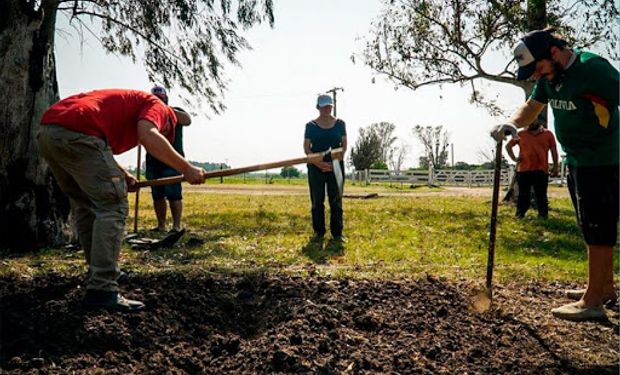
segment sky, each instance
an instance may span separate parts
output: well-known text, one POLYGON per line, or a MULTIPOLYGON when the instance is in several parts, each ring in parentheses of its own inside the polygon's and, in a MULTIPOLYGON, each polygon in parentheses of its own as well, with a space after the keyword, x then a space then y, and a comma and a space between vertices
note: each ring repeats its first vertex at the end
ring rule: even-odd
MULTIPOLYGON (((200 109, 196 110, 192 125, 184 130, 184 146, 187 159, 203 162, 225 162, 233 168, 303 156, 303 136, 305 124, 319 115, 315 107, 317 94, 335 87, 345 88, 337 93, 337 116, 346 121, 349 149, 354 145, 359 129, 376 122, 387 121, 396 125, 395 135, 411 149, 404 167, 415 166, 423 151, 422 145, 413 137, 412 128, 416 125, 444 125, 454 146, 454 162, 482 163, 479 151, 493 149, 493 144, 488 134, 491 127, 504 119, 491 117, 485 110, 469 103, 470 90, 457 85, 429 86, 414 91, 404 88, 395 89, 395 85, 380 76, 372 83, 373 72, 360 61, 355 64, 351 61, 351 54, 361 51, 363 43, 359 38, 369 35, 371 21, 379 15, 381 4, 378 0, 284 0, 275 2, 275 24, 272 29, 266 25, 251 29, 245 34, 253 49, 238 55, 242 68, 228 66, 226 73, 230 83, 224 102, 227 108, 225 113, 207 118, 200 109)), ((148 91, 154 83, 149 81, 141 62, 104 53, 97 41, 87 35, 81 41, 69 27, 66 18, 60 16, 56 41, 56 64, 61 98, 80 92, 106 88, 128 88, 148 91)), ((481 86, 488 97, 495 97, 510 114, 524 99, 522 90, 511 85, 490 83, 481 86)), ((116 157, 120 164, 130 167, 136 165, 137 153, 134 149, 116 157)), ((172 87, 169 91, 171 105, 180 104, 172 87)))

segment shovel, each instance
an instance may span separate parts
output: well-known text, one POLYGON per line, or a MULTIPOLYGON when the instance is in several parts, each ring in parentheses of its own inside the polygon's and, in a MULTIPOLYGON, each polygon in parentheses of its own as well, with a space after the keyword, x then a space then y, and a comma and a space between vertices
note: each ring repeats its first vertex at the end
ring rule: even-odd
MULTIPOLYGON (((492 299, 492 280, 494 268, 496 233, 498 207, 501 172, 503 138, 497 141, 495 156, 495 160, 493 184, 492 198, 491 215, 489 234, 489 243, 487 263, 486 279, 485 290, 477 294, 473 299, 473 306, 477 312, 485 312, 491 307, 492 299)), ((506 132, 506 136, 510 134, 506 132)))
MULTIPOLYGON (((289 166, 305 163, 310 163, 316 161, 325 161, 329 162, 340 171, 340 177, 342 174, 339 163, 343 156, 343 148, 338 148, 334 149, 330 149, 324 152, 309 154, 304 157, 297 158, 237 168, 226 169, 222 170, 209 171, 204 174, 204 179, 235 175, 244 173, 289 166)), ((141 188, 149 186, 159 186, 177 183, 185 181, 184 176, 180 175, 179 176, 169 177, 157 179, 141 181, 137 183, 137 188, 141 188)), ((343 179, 337 179, 338 187, 340 192, 342 192, 343 179)))

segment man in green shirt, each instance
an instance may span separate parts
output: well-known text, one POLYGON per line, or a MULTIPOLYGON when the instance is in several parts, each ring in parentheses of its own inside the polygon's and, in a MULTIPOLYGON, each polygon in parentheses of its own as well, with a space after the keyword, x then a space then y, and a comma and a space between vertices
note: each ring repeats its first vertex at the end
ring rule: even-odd
POLYGON ((515 49, 514 54, 519 66, 517 79, 522 80, 532 77, 537 81, 530 98, 516 112, 507 124, 497 125, 490 134, 498 140, 507 131, 516 133, 516 127, 523 127, 535 120, 547 103, 554 112, 556 136, 567 156, 569 190, 588 252, 588 284, 585 290, 568 291, 567 296, 578 301, 552 310, 553 315, 559 318, 578 321, 603 319, 607 318, 603 303, 616 296, 613 278, 613 253, 617 238, 617 228, 619 212, 619 189, 618 178, 619 146, 618 137, 619 73, 607 60, 589 52, 568 48, 567 42, 556 34, 554 29, 548 28, 527 33, 515 49))

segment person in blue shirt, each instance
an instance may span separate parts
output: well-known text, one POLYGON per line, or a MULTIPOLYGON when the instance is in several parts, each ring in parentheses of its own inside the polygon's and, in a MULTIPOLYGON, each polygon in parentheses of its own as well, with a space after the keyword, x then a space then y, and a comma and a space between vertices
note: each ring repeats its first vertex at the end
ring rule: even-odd
MULTIPOLYGON (((182 201, 182 190, 181 183, 162 186, 152 186, 151 189, 154 208, 158 224, 152 231, 166 232, 167 200, 170 208, 173 223, 171 232, 177 232, 182 229, 181 222, 183 206, 182 201)), ((148 180, 176 176, 180 173, 159 160, 148 152, 146 158, 146 176, 148 180)), ((175 136, 172 145, 175 151, 184 157, 183 142, 183 127, 191 124, 191 117, 182 109, 177 107, 173 107, 178 115, 178 126, 175 127, 175 136)), ((151 93, 168 105, 168 96, 164 87, 159 86, 155 86, 151 89, 151 93)))
MULTIPOLYGON (((343 221, 342 197, 337 184, 335 175, 330 162, 321 161, 308 164, 308 178, 311 202, 312 223, 315 236, 319 239, 323 238, 326 232, 324 206, 326 187, 330 206, 330 230, 333 240, 342 241, 343 221)), ((319 116, 305 125, 304 150, 306 154, 321 152, 338 147, 343 147, 343 161, 347 145, 346 129, 344 120, 332 116, 333 100, 330 95, 323 94, 318 96, 316 107, 319 112, 319 116)), ((344 164, 341 160, 341 172, 344 181, 344 164)))

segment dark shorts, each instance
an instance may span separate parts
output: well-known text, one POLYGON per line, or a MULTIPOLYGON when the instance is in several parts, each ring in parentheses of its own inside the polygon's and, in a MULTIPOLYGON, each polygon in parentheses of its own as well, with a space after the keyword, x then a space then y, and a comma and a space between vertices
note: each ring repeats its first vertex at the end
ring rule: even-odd
POLYGON ((589 245, 598 245, 615 246, 617 239, 617 229, 619 214, 619 181, 618 164, 609 166, 585 167, 569 167, 568 180, 568 185, 572 201, 576 211, 578 223, 581 228, 585 241, 589 245))
MULTIPOLYGON (((176 184, 167 185, 161 186, 151 186, 152 200, 160 200, 165 198, 171 201, 182 200, 182 191, 181 182, 176 184)), ((167 177, 171 177, 180 175, 180 173, 175 170, 171 168, 146 168, 146 177, 148 180, 162 178, 167 177)))

